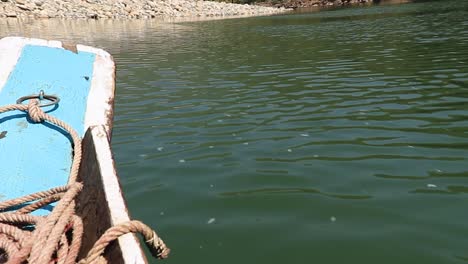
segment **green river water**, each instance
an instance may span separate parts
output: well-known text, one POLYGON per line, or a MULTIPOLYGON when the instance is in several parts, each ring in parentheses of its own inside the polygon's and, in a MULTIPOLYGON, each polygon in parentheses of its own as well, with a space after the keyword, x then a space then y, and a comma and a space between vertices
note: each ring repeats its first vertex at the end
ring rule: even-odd
POLYGON ((93 21, 47 20, 30 21, 0 20, 0 36, 19 35, 72 41, 103 48, 112 53, 118 65, 113 148, 118 169, 132 216, 153 226, 173 251, 166 263, 269 263, 322 263, 327 264, 360 263, 411 263, 438 264, 468 263, 468 1, 452 0, 338 9, 278 16, 180 23, 162 23, 158 21, 93 21))

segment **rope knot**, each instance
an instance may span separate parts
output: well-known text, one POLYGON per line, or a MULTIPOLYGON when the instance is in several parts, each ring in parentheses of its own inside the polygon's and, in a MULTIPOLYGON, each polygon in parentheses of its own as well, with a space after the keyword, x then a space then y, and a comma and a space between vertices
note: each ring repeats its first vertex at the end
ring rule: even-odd
POLYGON ((31 99, 30 101, 29 99, 28 107, 27 111, 31 120, 36 123, 38 123, 43 122, 45 118, 45 114, 43 110, 40 107, 40 105, 39 100, 35 99, 31 99))
POLYGON ((145 243, 153 256, 159 259, 167 259, 170 252, 170 249, 166 246, 162 239, 158 237, 156 233, 152 230, 152 238, 150 239, 145 241, 145 243))

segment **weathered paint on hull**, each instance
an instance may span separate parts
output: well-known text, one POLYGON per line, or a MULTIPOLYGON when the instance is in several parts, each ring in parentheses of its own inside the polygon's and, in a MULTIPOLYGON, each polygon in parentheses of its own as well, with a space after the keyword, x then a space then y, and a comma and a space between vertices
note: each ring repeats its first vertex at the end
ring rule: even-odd
MULTIPOLYGON (((14 104, 19 97, 38 93, 43 89, 45 93, 59 96, 61 101, 58 106, 45 109, 51 114, 71 125, 81 137, 87 131, 83 146, 85 155, 82 163, 80 176, 86 186, 80 196, 79 204, 80 214, 84 219, 85 227, 85 238, 83 250, 93 243, 102 232, 111 226, 130 219, 127 210, 116 173, 109 144, 112 125, 114 88, 115 84, 115 66, 111 56, 105 51, 81 45, 69 46, 57 41, 21 38, 5 38, 0 40, 0 105, 14 104)), ((47 124, 35 124, 27 120, 24 113, 17 111, 0 115, 0 177, 2 181, 0 188, 0 199, 5 200, 63 185, 67 182, 72 156, 70 142, 59 129, 47 124)), ((129 234, 119 238, 119 242, 105 256, 113 263, 145 263, 146 260, 134 235, 129 234)), ((48 214, 47 208, 39 214, 48 214)))
MULTIPOLYGON (((84 190, 79 197, 77 210, 78 214, 82 217, 85 228, 83 236, 83 243, 79 258, 84 257, 98 238, 111 226, 130 220, 123 195, 120 186, 116 172, 106 131, 104 126, 93 126, 87 131, 83 141, 83 157, 80 170, 79 178, 81 178, 84 184, 84 190)), ((133 234, 128 234, 119 238, 119 243, 111 245, 106 251, 105 257, 109 263, 117 264, 134 263, 146 263, 146 259, 137 240, 133 234)))

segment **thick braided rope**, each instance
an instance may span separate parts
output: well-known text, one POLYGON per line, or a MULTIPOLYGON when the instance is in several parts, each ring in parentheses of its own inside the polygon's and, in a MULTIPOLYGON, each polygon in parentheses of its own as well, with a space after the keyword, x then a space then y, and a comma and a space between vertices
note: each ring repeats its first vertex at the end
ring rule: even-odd
MULTIPOLYGON (((40 122, 47 121, 65 130, 72 137, 74 152, 71 171, 67 185, 6 201, 0 202, 0 246, 9 257, 8 263, 59 263, 72 264, 76 261, 81 245, 83 230, 82 219, 75 215, 75 199, 82 189, 82 184, 77 182, 79 169, 82 155, 81 140, 77 133, 66 123, 45 113, 40 107, 38 100, 34 99, 27 105, 17 104, 0 107, 0 113, 16 110, 25 111, 33 122, 40 122), (54 202, 58 202, 50 215, 46 217, 34 216, 27 214, 54 202), (24 205, 29 202, 34 202, 12 213, 5 211, 16 206, 24 205), (28 225, 36 225, 35 231, 24 230, 16 226, 28 225), (66 234, 69 230, 73 239, 69 240, 66 234), (53 259, 55 253, 56 259, 53 259)), ((130 221, 111 228, 96 242, 86 258, 78 263, 104 263, 106 259, 102 257, 104 250, 110 242, 125 234, 138 232, 142 234, 149 249, 153 256, 166 259, 170 251, 154 231, 139 221, 130 221)))
MULTIPOLYGON (((35 210, 60 199, 56 206, 50 215, 40 224, 36 221, 36 228, 27 242, 23 242, 19 251, 14 248, 15 243, 4 239, 0 240, 5 245, 5 251, 10 257, 9 261, 12 263, 20 263, 28 259, 30 263, 49 263, 55 251, 59 257, 67 259, 71 263, 75 261, 81 245, 82 221, 74 218, 75 198, 81 190, 82 185, 76 182, 81 160, 81 140, 76 132, 66 123, 52 116, 48 115, 40 108, 38 100, 30 100, 27 106, 20 104, 0 107, 0 113, 8 111, 19 110, 28 112, 30 119, 34 122, 40 122, 47 121, 67 131, 73 140, 73 146, 74 152, 72 166, 70 173, 68 186, 60 187, 0 203, 0 212, 13 206, 22 204, 33 201, 38 201, 20 209, 17 213, 6 213, 2 214, 8 222, 12 223, 24 222, 23 218, 17 215, 30 216, 25 214, 35 210), (70 222, 73 217, 74 227, 73 236, 80 241, 72 241, 72 247, 68 247, 68 240, 65 235, 66 231, 66 227, 70 222), (59 244, 61 247, 57 248, 59 244)), ((18 228, 18 232, 13 235, 13 239, 25 236, 18 233, 31 233, 18 228)), ((34 218, 26 220, 36 220, 34 218)))
POLYGON ((18 245, 22 245, 26 239, 28 237, 26 237, 21 229, 15 226, 5 224, 1 224, 0 222, 0 233, 1 233, 15 240, 18 244, 18 245))
MULTIPOLYGON (((73 141, 73 146, 74 152, 71 171, 69 178, 69 185, 64 187, 60 187, 0 203, 0 212, 13 206, 23 204, 27 202, 38 201, 26 206, 14 213, 4 213, 2 214, 8 222, 18 223, 19 218, 18 214, 24 214, 35 210, 56 201, 60 199, 52 213, 39 224, 36 221, 36 229, 32 232, 20 230, 24 233, 32 233, 18 252, 14 252, 13 248, 14 242, 3 239, 1 244, 7 244, 6 249, 7 253, 10 257, 9 261, 12 263, 20 263, 28 259, 30 263, 49 263, 54 252, 60 253, 61 257, 65 256, 65 252, 64 247, 68 249, 68 245, 62 243, 68 239, 65 236, 65 228, 69 223, 74 213, 74 201, 79 192, 81 191, 82 185, 76 182, 81 159, 81 140, 76 132, 66 123, 52 116, 48 115, 40 108, 38 100, 30 100, 28 106, 19 104, 0 107, 0 113, 8 111, 17 110, 26 111, 33 122, 40 122, 47 121, 63 129, 69 133, 73 141), (56 248, 60 243, 63 248, 56 248)), ((79 249, 74 249, 75 254, 74 259, 76 259, 79 249)), ((82 230, 82 226, 75 229, 82 230)), ((81 238, 81 234, 76 236, 81 238)))
POLYGON ((79 253, 81 247, 83 232, 83 223, 81 218, 75 215, 74 214, 72 224, 70 227, 72 230, 72 238, 69 251, 67 256, 65 260, 64 261, 65 264, 72 264, 76 263, 76 259, 79 253))
POLYGON ((0 108, 0 113, 16 110, 25 111, 29 113, 31 120, 38 123, 43 121, 47 121, 57 126, 62 128, 68 132, 72 138, 73 142, 74 155, 73 158, 72 167, 70 173, 69 183, 75 182, 77 178, 82 155, 81 144, 81 140, 76 131, 70 126, 61 120, 47 114, 40 108, 39 101, 36 99, 30 100, 28 105, 19 104, 9 105, 4 106, 0 108))
POLYGON ((52 203, 60 200, 63 196, 63 194, 61 193, 57 193, 44 198, 33 203, 23 207, 16 212, 24 214, 30 213, 48 205, 52 203))
POLYGON ((14 223, 18 225, 22 224, 27 225, 36 224, 43 220, 42 219, 43 217, 24 214, 14 213, 0 213, 0 223, 14 223))
POLYGON ((63 128, 67 132, 68 132, 72 139, 73 143, 73 148, 74 152, 71 171, 70 170, 69 184, 76 182, 81 161, 82 156, 81 139, 75 130, 70 126, 66 123, 61 120, 47 114, 41 109, 39 105, 39 101, 35 99, 36 100, 30 100, 28 106, 27 110, 30 116, 33 121, 38 122, 47 121, 57 126, 63 128))
POLYGON ((65 228, 74 213, 75 203, 74 201, 79 192, 81 191, 82 185, 76 182, 75 184, 64 196, 56 206, 50 215, 46 218, 45 223, 37 227, 33 235, 34 243, 31 249, 29 260, 30 263, 48 263, 56 249, 57 244, 59 244, 60 238, 64 233, 65 228))
POLYGON ((139 233, 143 235, 145 242, 153 256, 160 259, 164 259, 168 257, 170 250, 151 228, 139 221, 134 220, 122 223, 108 229, 95 243, 92 249, 88 253, 87 257, 79 262, 79 264, 88 264, 95 263, 99 258, 102 254, 109 243, 115 240, 119 237, 128 233, 139 233))
POLYGON ((22 197, 9 200, 0 202, 0 212, 9 208, 13 206, 17 206, 18 204, 22 204, 33 201, 46 198, 56 194, 65 192, 68 188, 67 186, 59 186, 61 187, 57 187, 44 191, 43 191, 28 195, 22 197))

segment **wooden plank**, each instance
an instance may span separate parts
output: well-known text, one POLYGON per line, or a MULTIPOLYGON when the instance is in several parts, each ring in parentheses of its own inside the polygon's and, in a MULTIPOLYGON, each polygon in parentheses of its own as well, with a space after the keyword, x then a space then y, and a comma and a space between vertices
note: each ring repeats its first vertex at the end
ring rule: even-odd
POLYGON ((104 50, 82 45, 77 45, 78 51, 84 52, 88 52, 96 54, 96 58, 94 64, 90 90, 87 105, 87 111, 85 117, 85 128, 92 126, 104 125, 110 139, 112 131, 114 97, 115 83, 115 64, 111 55, 104 50))
MULTIPOLYGON (((79 197, 77 211, 79 215, 83 218, 85 229, 82 247, 79 258, 84 257, 86 251, 88 252, 96 240, 111 226, 130 220, 116 171, 105 127, 103 125, 89 128, 83 140, 83 159, 81 164, 79 177, 83 182, 84 186, 83 191, 79 197)), ((146 259, 138 241, 133 234, 128 234, 122 237, 107 250, 105 256, 109 263, 147 263, 146 259)))

